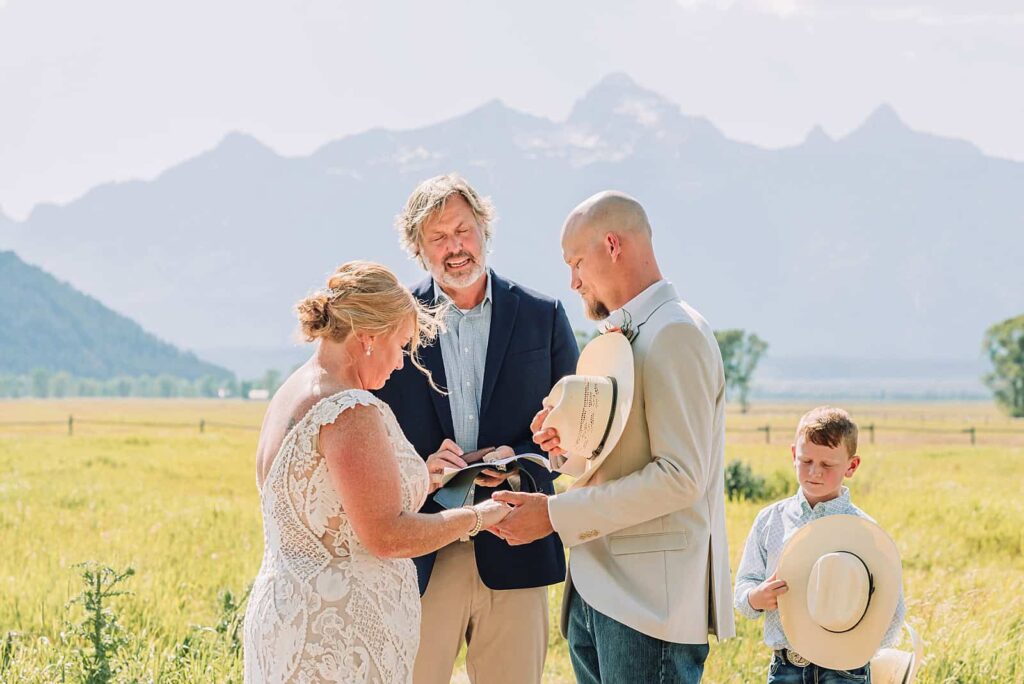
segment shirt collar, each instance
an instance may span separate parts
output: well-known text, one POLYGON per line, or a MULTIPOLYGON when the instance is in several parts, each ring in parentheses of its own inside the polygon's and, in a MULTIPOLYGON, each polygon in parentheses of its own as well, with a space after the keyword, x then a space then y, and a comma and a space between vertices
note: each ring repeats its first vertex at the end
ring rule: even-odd
POLYGON ((661 279, 645 289, 620 308, 612 311, 599 327, 604 333, 610 329, 624 327, 626 323, 635 330, 639 324, 643 323, 658 307, 668 301, 678 301, 679 297, 675 288, 669 280, 661 279))
MULTIPOLYGON (((486 269, 483 277, 487 279, 485 294, 484 298, 476 308, 482 307, 483 305, 492 303, 492 284, 493 280, 490 276, 490 270, 486 269)), ((435 303, 446 302, 451 302, 450 297, 444 292, 437 280, 432 278, 434 293, 434 299, 435 303)), ((452 303, 452 309, 459 310, 452 303)))
POLYGON ((840 492, 839 496, 831 500, 819 503, 812 508, 806 498, 801 487, 797 489, 796 500, 802 513, 813 513, 817 515, 823 515, 841 513, 848 510, 850 506, 850 491, 846 486, 842 486, 840 492))

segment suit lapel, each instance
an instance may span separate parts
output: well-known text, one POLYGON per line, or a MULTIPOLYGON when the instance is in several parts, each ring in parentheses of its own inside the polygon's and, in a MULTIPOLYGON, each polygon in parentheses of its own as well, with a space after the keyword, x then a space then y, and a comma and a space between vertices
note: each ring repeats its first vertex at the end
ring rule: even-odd
MULTIPOLYGON (((439 340, 435 339, 429 346, 421 347, 419 351, 421 362, 431 373, 435 383, 442 388, 447 389, 447 380, 444 365, 443 357, 439 340)), ((432 403, 440 421, 444 434, 449 435, 454 439, 454 426, 448 397, 428 388, 432 403)), ((434 304, 433 282, 429 277, 413 290, 413 294, 422 302, 426 304, 434 304)))
POLYGON ((500 278, 491 270, 490 275, 492 282, 492 299, 491 320, 486 357, 480 409, 480 416, 485 415, 500 371, 507 351, 518 310, 519 298, 512 290, 508 281, 500 278))

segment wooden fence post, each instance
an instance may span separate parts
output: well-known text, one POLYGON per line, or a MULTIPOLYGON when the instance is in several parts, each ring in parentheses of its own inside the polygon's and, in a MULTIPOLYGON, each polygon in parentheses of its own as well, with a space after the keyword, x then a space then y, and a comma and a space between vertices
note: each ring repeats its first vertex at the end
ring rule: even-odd
POLYGON ((765 425, 756 429, 759 431, 763 431, 765 434, 765 443, 770 445, 770 425, 765 425))
POLYGON ((205 419, 201 418, 199 424, 199 430, 201 434, 205 432, 205 419))
POLYGON ((73 434, 73 416, 69 414, 67 424, 68 436, 72 436, 73 434))
POLYGON ((868 424, 867 428, 869 432, 869 439, 871 444, 875 444, 875 424, 873 423, 869 425, 868 424))
POLYGON ((963 431, 970 434, 970 438, 971 444, 972 446, 976 445, 976 428, 972 426, 972 427, 967 428, 963 431))

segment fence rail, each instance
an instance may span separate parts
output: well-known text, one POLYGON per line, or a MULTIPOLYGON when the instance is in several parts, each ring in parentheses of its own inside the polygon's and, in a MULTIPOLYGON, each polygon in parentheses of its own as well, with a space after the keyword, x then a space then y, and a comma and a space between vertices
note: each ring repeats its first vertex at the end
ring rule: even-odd
MULTIPOLYGON (((878 433, 911 433, 958 436, 966 436, 971 445, 977 445, 979 436, 992 435, 1018 435, 1024 438, 1024 429, 1005 428, 977 426, 957 427, 936 427, 921 425, 880 424, 872 423, 859 427, 862 436, 866 434, 869 443, 874 444, 878 433)), ((727 427, 727 433, 760 433, 764 434, 766 444, 770 444, 773 432, 789 436, 794 430, 794 426, 779 426, 767 424, 766 425, 747 427, 727 427)))
MULTIPOLYGON (((0 421, 0 430, 7 428, 59 427, 65 430, 68 436, 74 436, 76 429, 82 426, 91 426, 129 428, 152 428, 194 430, 201 434, 217 429, 228 430, 259 431, 259 425, 207 420, 203 417, 190 421, 138 421, 83 418, 70 415, 65 420, 42 420, 0 421)), ((897 434, 915 434, 948 435, 959 443, 963 440, 975 445, 986 436, 1018 436, 1024 441, 1024 429, 970 425, 965 427, 942 427, 919 425, 870 423, 859 427, 863 439, 865 434, 869 443, 874 444, 878 438, 886 433, 897 434)), ((791 438, 793 425, 764 425, 727 427, 727 433, 738 434, 763 434, 765 443, 771 445, 773 434, 785 435, 787 440, 791 438)))
POLYGON ((80 418, 69 415, 66 420, 12 421, 0 421, 0 428, 11 427, 58 427, 66 428, 67 436, 74 436, 75 428, 84 425, 90 425, 110 427, 126 427, 184 429, 193 429, 204 434, 208 428, 216 428, 259 431, 259 425, 250 425, 207 420, 200 418, 196 421, 181 421, 171 422, 149 421, 133 421, 80 418))

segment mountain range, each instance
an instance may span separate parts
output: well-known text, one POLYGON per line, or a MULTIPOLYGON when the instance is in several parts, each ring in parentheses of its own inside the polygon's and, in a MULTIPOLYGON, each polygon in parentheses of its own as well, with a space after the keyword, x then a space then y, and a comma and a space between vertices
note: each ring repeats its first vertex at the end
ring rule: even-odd
POLYGON ((748 328, 770 343, 772 355, 885 359, 955 359, 975 364, 986 326, 1024 310, 1024 163, 987 156, 970 143, 912 130, 889 105, 881 105, 854 131, 836 140, 816 127, 799 146, 772 150, 729 139, 712 124, 618 73, 604 78, 579 99, 564 122, 535 117, 494 101, 450 120, 409 131, 375 129, 328 143, 306 157, 283 157, 248 134, 231 133, 213 149, 175 166, 152 179, 102 185, 66 205, 39 205, 21 223, 0 216, 0 243, 140 323, 163 339, 226 363, 249 357, 295 359, 293 303, 322 284, 334 267, 350 259, 368 258, 390 265, 409 283, 424 275, 401 251, 391 222, 414 186, 427 176, 457 170, 495 201, 499 216, 489 262, 506 276, 563 298, 576 326, 586 325, 578 299, 570 290, 558 243, 561 222, 574 205, 599 189, 619 188, 641 199, 651 218, 663 272, 717 328, 748 328))
POLYGON ((25 263, 12 252, 0 250, 0 374, 23 375, 38 369, 49 371, 64 371, 76 376, 97 379, 108 379, 118 375, 132 376, 168 374, 193 380, 202 376, 225 379, 231 375, 226 369, 200 360, 193 354, 183 352, 149 334, 134 322, 112 311, 95 299, 58 280, 38 268, 25 263))

